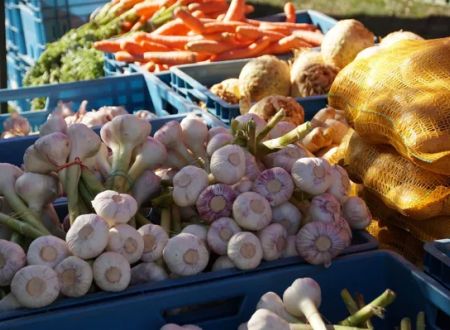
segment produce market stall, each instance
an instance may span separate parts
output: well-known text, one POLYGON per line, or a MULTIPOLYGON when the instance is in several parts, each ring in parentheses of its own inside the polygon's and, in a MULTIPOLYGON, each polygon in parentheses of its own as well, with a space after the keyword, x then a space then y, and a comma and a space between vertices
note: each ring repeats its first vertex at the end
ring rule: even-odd
POLYGON ((0 115, 0 329, 52 329, 63 325, 68 329, 107 327, 111 329, 396 329, 447 329, 450 322, 450 123, 450 38, 426 39, 410 31, 394 31, 380 38, 356 19, 336 20, 315 10, 296 10, 294 3, 287 2, 279 14, 262 18, 250 17, 256 6, 241 0, 131 0, 50 2, 37 0, 7 0, 6 5, 7 63, 15 81, 25 82, 26 88, 0 89, 0 104, 7 104, 10 113, 0 115))

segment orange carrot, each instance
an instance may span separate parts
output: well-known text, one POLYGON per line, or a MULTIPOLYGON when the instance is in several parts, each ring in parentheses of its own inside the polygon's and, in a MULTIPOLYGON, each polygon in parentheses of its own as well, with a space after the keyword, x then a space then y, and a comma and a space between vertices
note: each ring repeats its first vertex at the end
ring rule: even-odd
POLYGON ((218 21, 223 21, 223 19, 224 19, 226 14, 224 13, 219 15, 216 17, 217 22, 218 21))
POLYGON ((286 18, 286 22, 295 23, 296 23, 296 10, 295 5, 291 2, 287 2, 284 6, 284 11, 286 18))
POLYGON ((125 51, 132 55, 134 55, 143 54, 145 51, 144 47, 142 46, 137 42, 133 40, 128 40, 126 39, 121 42, 121 50, 125 51))
POLYGON ((253 13, 255 10, 254 6, 252 5, 245 5, 244 12, 245 16, 246 15, 253 13))
POLYGON ((171 48, 179 49, 183 49, 187 42, 200 39, 200 36, 187 36, 159 35, 155 35, 147 33, 140 33, 135 36, 136 41, 149 41, 159 43, 171 48))
POLYGON ((255 57, 259 55, 269 46, 272 41, 270 37, 265 36, 250 44, 248 47, 235 49, 228 51, 224 52, 213 57, 212 60, 215 61, 231 60, 235 59, 255 57))
POLYGON ((317 30, 317 27, 311 24, 307 23, 300 23, 280 22, 260 22, 259 26, 270 27, 282 27, 289 28, 293 30, 317 30))
POLYGON ((204 29, 204 25, 203 24, 198 18, 194 17, 191 13, 186 10, 180 8, 175 11, 174 16, 182 20, 185 24, 187 26, 193 31, 198 33, 202 33, 204 29))
POLYGON ((219 1, 211 1, 200 3, 192 3, 188 5, 188 10, 191 12, 199 10, 200 11, 207 15, 208 14, 219 12, 225 12, 228 8, 229 7, 227 2, 222 0, 217 0, 219 1))
POLYGON ((186 35, 190 30, 181 19, 175 19, 161 26, 155 30, 150 33, 153 35, 186 35))
POLYGON ((143 62, 144 60, 144 59, 143 55, 133 55, 125 51, 120 51, 115 53, 115 57, 117 61, 126 62, 143 62))
POLYGON ((262 31, 256 27, 254 26, 250 26, 244 25, 246 26, 238 26, 236 29, 237 38, 242 40, 243 39, 250 39, 255 40, 261 37, 262 35, 262 31))
POLYGON ((148 52, 149 51, 169 51, 172 49, 162 44, 145 40, 140 42, 141 46, 148 52))
POLYGON ((117 52, 121 50, 121 41, 119 40, 101 40, 103 41, 98 41, 94 43, 94 48, 100 51, 106 52, 109 53, 113 53, 117 52))
POLYGON ((314 31, 316 32, 311 31, 307 31, 295 30, 297 31, 293 31, 293 35, 297 36, 298 37, 309 43, 313 46, 319 46, 322 42, 324 36, 323 35, 320 31, 314 31))
POLYGON ((224 42, 220 42, 212 40, 201 40, 197 41, 190 42, 186 45, 186 49, 195 52, 201 52, 211 54, 218 54, 235 48, 238 46, 236 43, 224 42))
POLYGON ((235 31, 235 27, 231 25, 225 25, 221 22, 217 22, 219 23, 208 23, 204 24, 203 34, 211 34, 223 32, 229 32, 231 33, 235 31))
POLYGON ((141 17, 145 17, 147 19, 151 17, 161 6, 161 2, 148 2, 146 1, 141 3, 134 6, 135 11, 137 16, 141 17))
POLYGON ((310 48, 311 46, 312 45, 308 43, 304 41, 304 40, 293 35, 291 35, 272 43, 264 52, 266 54, 282 54, 287 53, 295 49, 306 47, 310 48))
POLYGON ((231 0, 229 7, 223 20, 224 21, 240 21, 244 19, 245 17, 245 0, 231 0))
POLYGON ((188 51, 172 51, 170 52, 148 52, 144 54, 145 61, 152 61, 157 64, 178 65, 180 64, 195 63, 206 59, 210 56, 207 54, 188 51))
POLYGON ((205 13, 199 10, 194 10, 196 11, 192 11, 192 15, 197 18, 204 18, 206 17, 205 13))
POLYGON ((267 30, 263 30, 262 33, 265 36, 272 38, 273 40, 277 40, 285 37, 286 35, 282 33, 275 31, 267 30))
POLYGON ((139 66, 142 68, 146 71, 149 72, 154 72, 155 68, 155 63, 151 61, 145 63, 143 63, 139 66))

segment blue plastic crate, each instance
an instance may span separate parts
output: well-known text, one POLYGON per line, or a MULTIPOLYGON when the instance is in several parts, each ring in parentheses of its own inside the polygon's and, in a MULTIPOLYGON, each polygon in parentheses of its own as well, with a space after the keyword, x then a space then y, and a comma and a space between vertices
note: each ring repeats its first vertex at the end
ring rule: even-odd
POLYGON ((425 253, 424 267, 425 271, 439 281, 449 289, 450 289, 450 239, 444 239, 431 242, 429 242, 424 245, 425 253))
POLYGON ((214 280, 207 274, 198 275, 194 283, 190 282, 189 277, 157 283, 143 285, 129 289, 129 295, 110 293, 100 293, 78 299, 69 299, 52 307, 31 311, 24 315, 9 313, 0 323, 0 329, 20 330, 24 329, 43 330, 55 328, 63 324, 65 329, 69 330, 107 328, 111 330, 118 329, 158 329, 166 323, 173 322, 181 324, 196 324, 205 329, 236 329, 239 324, 247 321, 255 310, 256 303, 263 294, 272 290, 280 295, 298 277, 311 277, 318 281, 322 289, 322 304, 319 311, 331 321, 335 323, 349 315, 340 298, 340 289, 347 288, 351 293, 360 292, 368 302, 388 288, 395 290, 397 297, 393 304, 388 307, 384 319, 373 319, 375 329, 393 329, 400 324, 401 318, 408 317, 414 320, 418 311, 425 310, 427 329, 447 329, 450 321, 450 292, 433 279, 420 271, 397 254, 384 251, 374 251, 336 259, 330 268, 306 265, 297 265, 261 271, 247 271, 226 270, 218 272, 228 275, 214 280), (95 303, 93 295, 102 296, 106 299, 101 303, 95 303))
MULTIPOLYGON (((93 109, 108 105, 122 105, 130 112, 146 109, 155 113, 159 116, 189 112, 195 107, 188 103, 155 77, 151 75, 133 74, 128 76, 103 78, 96 80, 54 85, 43 86, 13 90, 0 90, 0 102, 12 102, 26 105, 21 114, 29 120, 32 127, 35 132, 44 123, 50 112, 54 110, 59 100, 72 102, 73 110, 78 109, 79 104, 84 100, 88 100, 88 108, 93 109), (39 97, 46 97, 46 107, 41 111, 30 111, 29 101, 39 97)), ((0 161, 20 165, 24 151, 35 140, 37 136, 27 136, 0 140, 0 161)), ((7 119, 9 114, 0 115, 0 132, 3 127, 3 121, 7 119)))
MULTIPOLYGON (((21 56, 17 52, 12 49, 8 47, 6 57, 7 64, 7 68, 8 88, 13 89, 21 88, 23 79, 31 66, 31 64, 26 59, 21 56)), ((18 105, 21 107, 26 106, 26 103, 20 102, 18 105)))

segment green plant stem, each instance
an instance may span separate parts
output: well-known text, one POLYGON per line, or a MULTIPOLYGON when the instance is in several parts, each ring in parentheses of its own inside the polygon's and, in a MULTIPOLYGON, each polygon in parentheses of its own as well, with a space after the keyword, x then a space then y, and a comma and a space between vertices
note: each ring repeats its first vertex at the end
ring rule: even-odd
POLYGON ((170 207, 173 203, 172 193, 170 192, 166 192, 157 197, 152 199, 151 201, 151 205, 154 207, 170 207))
POLYGON ((262 145, 271 152, 296 142, 300 140, 304 137, 311 131, 312 127, 310 122, 306 122, 298 126, 294 129, 282 136, 278 138, 273 139, 263 142, 262 145))
MULTIPOLYGON (((359 293, 356 293, 356 301, 358 305, 358 309, 361 308, 363 308, 365 305, 365 303, 363 295, 359 293)), ((365 323, 365 327, 368 329, 372 329, 374 328, 372 323, 370 319, 368 319, 365 323)))
POLYGON ((252 118, 248 123, 248 143, 247 147, 251 154, 256 154, 257 145, 256 140, 257 142, 256 135, 256 124, 252 118))
POLYGON ((370 318, 375 315, 375 308, 383 308, 387 306, 392 303, 395 299, 395 293, 391 290, 387 288, 382 294, 367 305, 362 308, 352 315, 343 320, 338 324, 349 326, 357 326, 363 323, 370 318))
POLYGON ((164 209, 161 209, 161 227, 165 230, 168 235, 170 235, 171 225, 171 214, 170 209, 166 208, 162 208, 164 209))
POLYGON ((105 190, 104 186, 93 173, 92 171, 87 168, 83 167, 81 173, 81 178, 84 183, 89 190, 90 191, 94 194, 94 196, 101 192, 105 190))
POLYGON ((72 225, 77 217, 80 215, 79 204, 78 187, 80 175, 81 173, 80 166, 74 165, 67 168, 62 172, 66 171, 66 179, 65 190, 67 198, 69 215, 70 223, 72 225))
POLYGON ((281 108, 269 121, 262 131, 258 134, 256 139, 257 143, 261 142, 270 132, 285 116, 285 112, 283 108, 281 108))
POLYGON ((8 215, 3 213, 0 213, 0 224, 4 225, 8 227, 19 234, 33 239, 37 238, 41 236, 49 235, 49 233, 37 229, 31 225, 20 221, 16 219, 15 219, 8 215))
POLYGON ((351 315, 357 312, 359 308, 358 307, 355 301, 347 289, 343 289, 341 292, 341 297, 347 309, 350 314, 351 315))
POLYGON ((80 195, 83 201, 86 205, 86 206, 91 205, 91 203, 94 198, 94 197, 90 190, 88 189, 83 181, 84 180, 80 180, 78 187, 79 191, 79 195, 80 195))
POLYGON ((177 205, 173 205, 172 208, 172 231, 176 233, 176 234, 180 233, 182 229, 181 226, 181 219, 180 210, 177 205))
POLYGON ((401 320, 400 329, 403 330, 411 330, 411 322, 409 318, 404 318, 401 320))
POLYGON ((20 234, 15 231, 13 231, 9 240, 20 245, 21 245, 22 241, 22 238, 20 234))
POLYGON ((132 150, 131 146, 119 144, 119 149, 113 151, 113 155, 111 175, 111 183, 109 188, 115 191, 121 193, 125 193, 124 188, 126 183, 128 179, 128 175, 127 175, 132 154, 132 150))
POLYGON ((137 228, 141 227, 147 224, 148 224, 152 223, 143 215, 139 212, 138 211, 135 215, 136 225, 137 223, 137 228))
POLYGON ((14 192, 7 191, 3 191, 2 193, 8 204, 19 216, 22 219, 30 225, 46 235, 49 235, 50 233, 39 219, 28 207, 14 192))
MULTIPOLYGON (((351 326, 333 325, 327 325, 326 324, 325 329, 330 330, 366 330, 363 328, 355 327, 351 326)), ((297 324, 299 323, 291 324, 293 323, 289 324, 290 328, 288 329, 293 330, 315 330, 308 324, 297 324)))
POLYGON ((425 330, 426 327, 425 322, 425 313, 422 311, 418 313, 416 320, 416 330, 425 330))

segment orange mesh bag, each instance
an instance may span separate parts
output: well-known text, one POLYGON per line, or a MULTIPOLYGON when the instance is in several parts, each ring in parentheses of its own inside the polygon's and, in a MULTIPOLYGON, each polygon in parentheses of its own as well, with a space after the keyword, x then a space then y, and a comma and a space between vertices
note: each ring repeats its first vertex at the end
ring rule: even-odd
POLYGON ((403 156, 409 159, 415 164, 429 171, 450 176, 450 37, 431 40, 408 40, 400 41, 389 47, 382 49, 370 57, 358 59, 346 66, 336 77, 329 94, 329 105, 335 108, 344 110, 349 124, 368 142, 378 144, 390 144, 403 156))
MULTIPOLYGON (((402 157, 392 148, 386 145, 371 145, 364 140, 353 130, 346 136, 340 148, 345 150, 343 165, 348 172, 351 179, 357 183, 362 183, 366 189, 373 193, 378 197, 389 207, 411 218, 419 220, 427 219, 439 216, 450 216, 450 177, 429 172, 417 166, 407 159, 402 157)), ((450 222, 447 222, 449 230, 450 222)))

